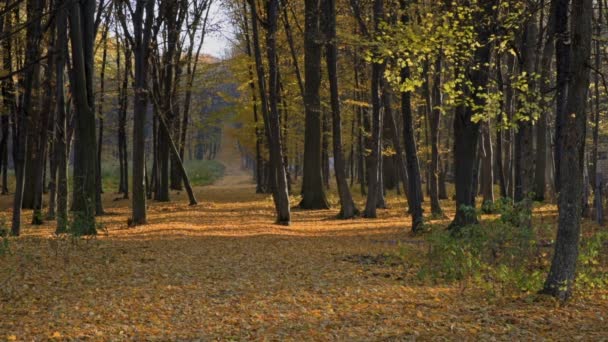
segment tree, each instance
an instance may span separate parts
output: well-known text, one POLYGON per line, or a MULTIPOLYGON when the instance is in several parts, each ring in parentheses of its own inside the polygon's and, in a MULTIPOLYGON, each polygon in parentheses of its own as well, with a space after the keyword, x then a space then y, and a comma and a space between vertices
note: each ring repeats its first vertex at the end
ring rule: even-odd
POLYGON ((453 155, 455 167, 456 214, 451 224, 450 228, 456 231, 461 227, 478 221, 475 215, 471 215, 469 208, 475 207, 476 183, 474 179, 478 162, 477 147, 479 135, 479 123, 473 121, 473 116, 479 108, 484 108, 486 97, 484 92, 487 87, 492 46, 490 40, 497 11, 497 0, 484 1, 478 8, 479 13, 474 22, 474 30, 479 45, 474 51, 472 61, 469 66, 458 65, 457 72, 468 75, 469 84, 460 84, 461 90, 466 96, 472 99, 471 103, 463 102, 459 103, 455 110, 454 127, 454 150, 453 155))
MULTIPOLYGON (((378 203, 379 192, 383 191, 381 179, 381 171, 382 147, 381 143, 383 123, 383 115, 381 107, 381 96, 382 80, 384 69, 384 63, 378 59, 379 56, 376 48, 374 52, 376 58, 372 65, 371 88, 372 118, 371 139, 370 148, 371 152, 368 161, 368 190, 366 204, 363 216, 367 218, 377 218, 376 210, 378 203)), ((384 0, 374 1, 373 9, 374 27, 374 32, 379 32, 380 23, 384 18, 384 0)))
MULTIPOLYGON (((25 157, 28 140, 27 138, 30 115, 33 109, 32 99, 35 84, 38 82, 39 70, 40 66, 38 62, 40 54, 40 44, 42 35, 41 20, 29 20, 26 27, 26 37, 25 64, 23 82, 21 86, 23 93, 19 110, 16 137, 17 142, 16 151, 14 156, 16 181, 13 208, 12 227, 11 231, 12 235, 19 236, 21 231, 21 212, 23 200, 25 173, 27 165, 25 157)), ((27 0, 27 7, 28 17, 33 18, 38 18, 41 14, 43 10, 43 2, 40 0, 27 0)))
POLYGON ((321 0, 305 0, 305 61, 304 68, 305 80, 304 103, 306 113, 305 120, 304 155, 302 190, 302 200, 298 206, 303 209, 328 209, 329 205, 325 196, 322 173, 321 134, 321 111, 319 90, 321 82, 321 67, 320 22, 319 8, 321 0))
POLYGON ((272 178, 271 183, 273 187, 273 196, 277 213, 277 224, 290 225, 290 207, 286 171, 283 162, 283 157, 281 137, 281 127, 278 109, 278 100, 280 95, 278 70, 276 49, 277 29, 279 10, 279 4, 278 0, 269 0, 267 3, 267 21, 268 25, 267 36, 267 54, 269 69, 269 111, 266 126, 269 144, 270 162, 272 170, 272 178))
POLYGON ((145 129, 148 98, 147 85, 147 80, 150 51, 150 45, 154 15, 154 0, 137 0, 132 19, 133 34, 129 33, 128 25, 124 13, 120 15, 121 24, 124 32, 133 50, 133 54, 135 59, 134 82, 133 146, 132 179, 133 186, 132 191, 132 210, 131 225, 140 225, 146 223, 146 187, 145 182, 146 178, 145 169, 145 129))
POLYGON ((93 21, 95 6, 95 0, 87 0, 79 3, 73 2, 69 9, 70 37, 72 56, 72 67, 71 88, 73 92, 73 97, 75 113, 75 148, 73 190, 73 206, 81 235, 96 235, 95 217, 97 193, 96 176, 97 172, 95 118, 92 99, 92 89, 87 78, 92 78, 93 48, 94 38, 93 21))
MULTIPOLYGON (((558 104, 566 102, 566 113, 572 113, 564 118, 564 124, 556 143, 560 145, 559 177, 560 191, 558 197, 559 216, 558 221, 558 229, 553 259, 549 273, 542 292, 549 294, 563 300, 568 299, 571 295, 576 273, 582 204, 583 175, 585 138, 587 117, 585 108, 587 101, 589 82, 589 73, 587 67, 591 54, 591 44, 592 30, 591 19, 593 10, 591 0, 572 0, 570 27, 570 34, 571 46, 570 50, 571 62, 568 69, 569 75, 567 86, 567 93, 560 92, 559 97, 568 95, 566 99, 557 99, 558 104)), ((567 22, 568 8, 566 1, 556 0, 556 22, 567 22)), ((563 70, 558 68, 558 79, 565 76, 559 74, 563 70)))
POLYGON ((67 177, 68 171, 67 123, 66 106, 64 84, 64 77, 68 37, 67 36, 67 11, 62 1, 56 3, 56 20, 57 48, 55 58, 56 107, 56 115, 54 151, 57 168, 57 191, 56 234, 65 233, 67 229, 68 219, 68 181, 67 177))
POLYGON ((338 79, 337 64, 338 52, 336 40, 336 5, 335 0, 323 0, 323 11, 325 15, 326 63, 330 86, 330 93, 333 124, 333 147, 335 175, 340 199, 341 207, 339 217, 347 219, 356 216, 358 212, 351 195, 346 176, 346 168, 342 146, 340 103, 338 84, 338 79))

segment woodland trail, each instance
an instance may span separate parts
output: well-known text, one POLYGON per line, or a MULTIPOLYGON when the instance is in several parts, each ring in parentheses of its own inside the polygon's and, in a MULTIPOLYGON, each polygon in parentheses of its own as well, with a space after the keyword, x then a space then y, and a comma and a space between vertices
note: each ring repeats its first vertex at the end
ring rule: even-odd
MULTIPOLYGON (((493 298, 452 285, 420 283, 410 262, 398 261, 399 239, 415 240, 405 231, 409 221, 404 214, 405 203, 397 197, 388 198, 392 208, 381 212, 378 220, 334 220, 338 209, 308 212, 293 210, 293 225, 287 227, 274 225, 273 205, 269 195, 256 195, 248 173, 241 171, 226 140, 219 156, 227 165, 226 177, 215 185, 196 189, 201 205, 189 207, 185 193, 172 193, 172 203, 150 203, 148 225, 127 229, 128 201, 114 201, 113 194, 104 194, 108 215, 100 218, 106 230, 96 238, 87 240, 52 237, 53 221, 39 228, 26 225, 24 236, 10 241, 11 252, 0 259, 0 339, 19 340, 74 339, 103 340, 182 340, 270 340, 274 341, 331 340, 353 341, 433 339, 464 340, 529 340, 537 338, 559 339, 580 337, 586 340, 605 339, 606 301, 575 300, 566 307, 559 307, 551 300, 526 296, 493 298)), ((10 211, 4 210, 4 217, 9 219, 10 211)))
POLYGON ((213 185, 216 187, 225 187, 241 185, 251 184, 252 180, 251 174, 243 169, 241 163, 240 153, 238 149, 237 143, 233 138, 233 128, 229 125, 224 125, 220 148, 219 152, 216 159, 226 166, 224 176, 213 185))

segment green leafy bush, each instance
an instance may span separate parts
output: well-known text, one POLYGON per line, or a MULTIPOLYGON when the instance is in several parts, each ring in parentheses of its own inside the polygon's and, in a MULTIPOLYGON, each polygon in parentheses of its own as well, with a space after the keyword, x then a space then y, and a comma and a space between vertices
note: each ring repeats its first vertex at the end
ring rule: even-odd
POLYGON ((207 185, 211 184, 217 180, 222 177, 225 171, 225 166, 221 163, 217 161, 213 160, 191 160, 184 163, 189 176, 191 184, 194 186, 200 186, 207 185))

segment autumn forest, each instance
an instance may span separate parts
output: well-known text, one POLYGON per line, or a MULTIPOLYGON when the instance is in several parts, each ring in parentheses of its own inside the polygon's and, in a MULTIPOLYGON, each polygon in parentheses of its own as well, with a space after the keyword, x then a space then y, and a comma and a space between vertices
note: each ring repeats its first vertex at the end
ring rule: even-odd
POLYGON ((605 340, 608 315, 608 198, 608 0, 1 0, 0 9, 0 340, 188 341, 301 340, 327 341, 478 340, 605 340))

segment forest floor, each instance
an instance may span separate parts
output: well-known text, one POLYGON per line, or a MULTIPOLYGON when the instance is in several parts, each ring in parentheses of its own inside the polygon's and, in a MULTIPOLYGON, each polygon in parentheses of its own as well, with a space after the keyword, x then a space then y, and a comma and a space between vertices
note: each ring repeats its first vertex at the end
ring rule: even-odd
MULTIPOLYGON (((385 340, 533 340, 607 340, 608 301, 605 293, 573 299, 567 306, 533 293, 514 296, 488 296, 484 291, 447 284, 420 284, 411 270, 388 263, 375 262, 380 256, 399 253, 399 244, 418 244, 423 240, 408 233, 409 219, 404 213, 405 202, 396 196, 389 197, 390 209, 380 211, 378 220, 336 220, 337 208, 324 211, 293 211, 293 224, 287 227, 274 225, 273 203, 269 195, 256 195, 248 173, 241 171, 234 147, 228 140, 218 158, 227 165, 225 177, 214 185, 195 189, 200 205, 190 208, 185 193, 172 193, 172 203, 149 203, 149 225, 127 228, 130 201, 114 200, 116 196, 108 191, 104 196, 106 215, 100 218, 105 229, 94 239, 59 238, 52 236, 54 221, 37 228, 26 224, 24 236, 9 241, 10 253, 0 257, 0 339, 13 340, 236 340, 333 340, 356 341, 385 340)), ((3 216, 10 218, 8 199, 2 199, 3 216)), ((548 210, 549 219, 556 214, 554 208, 548 210)), ((32 220, 29 212, 23 220, 32 220)))

